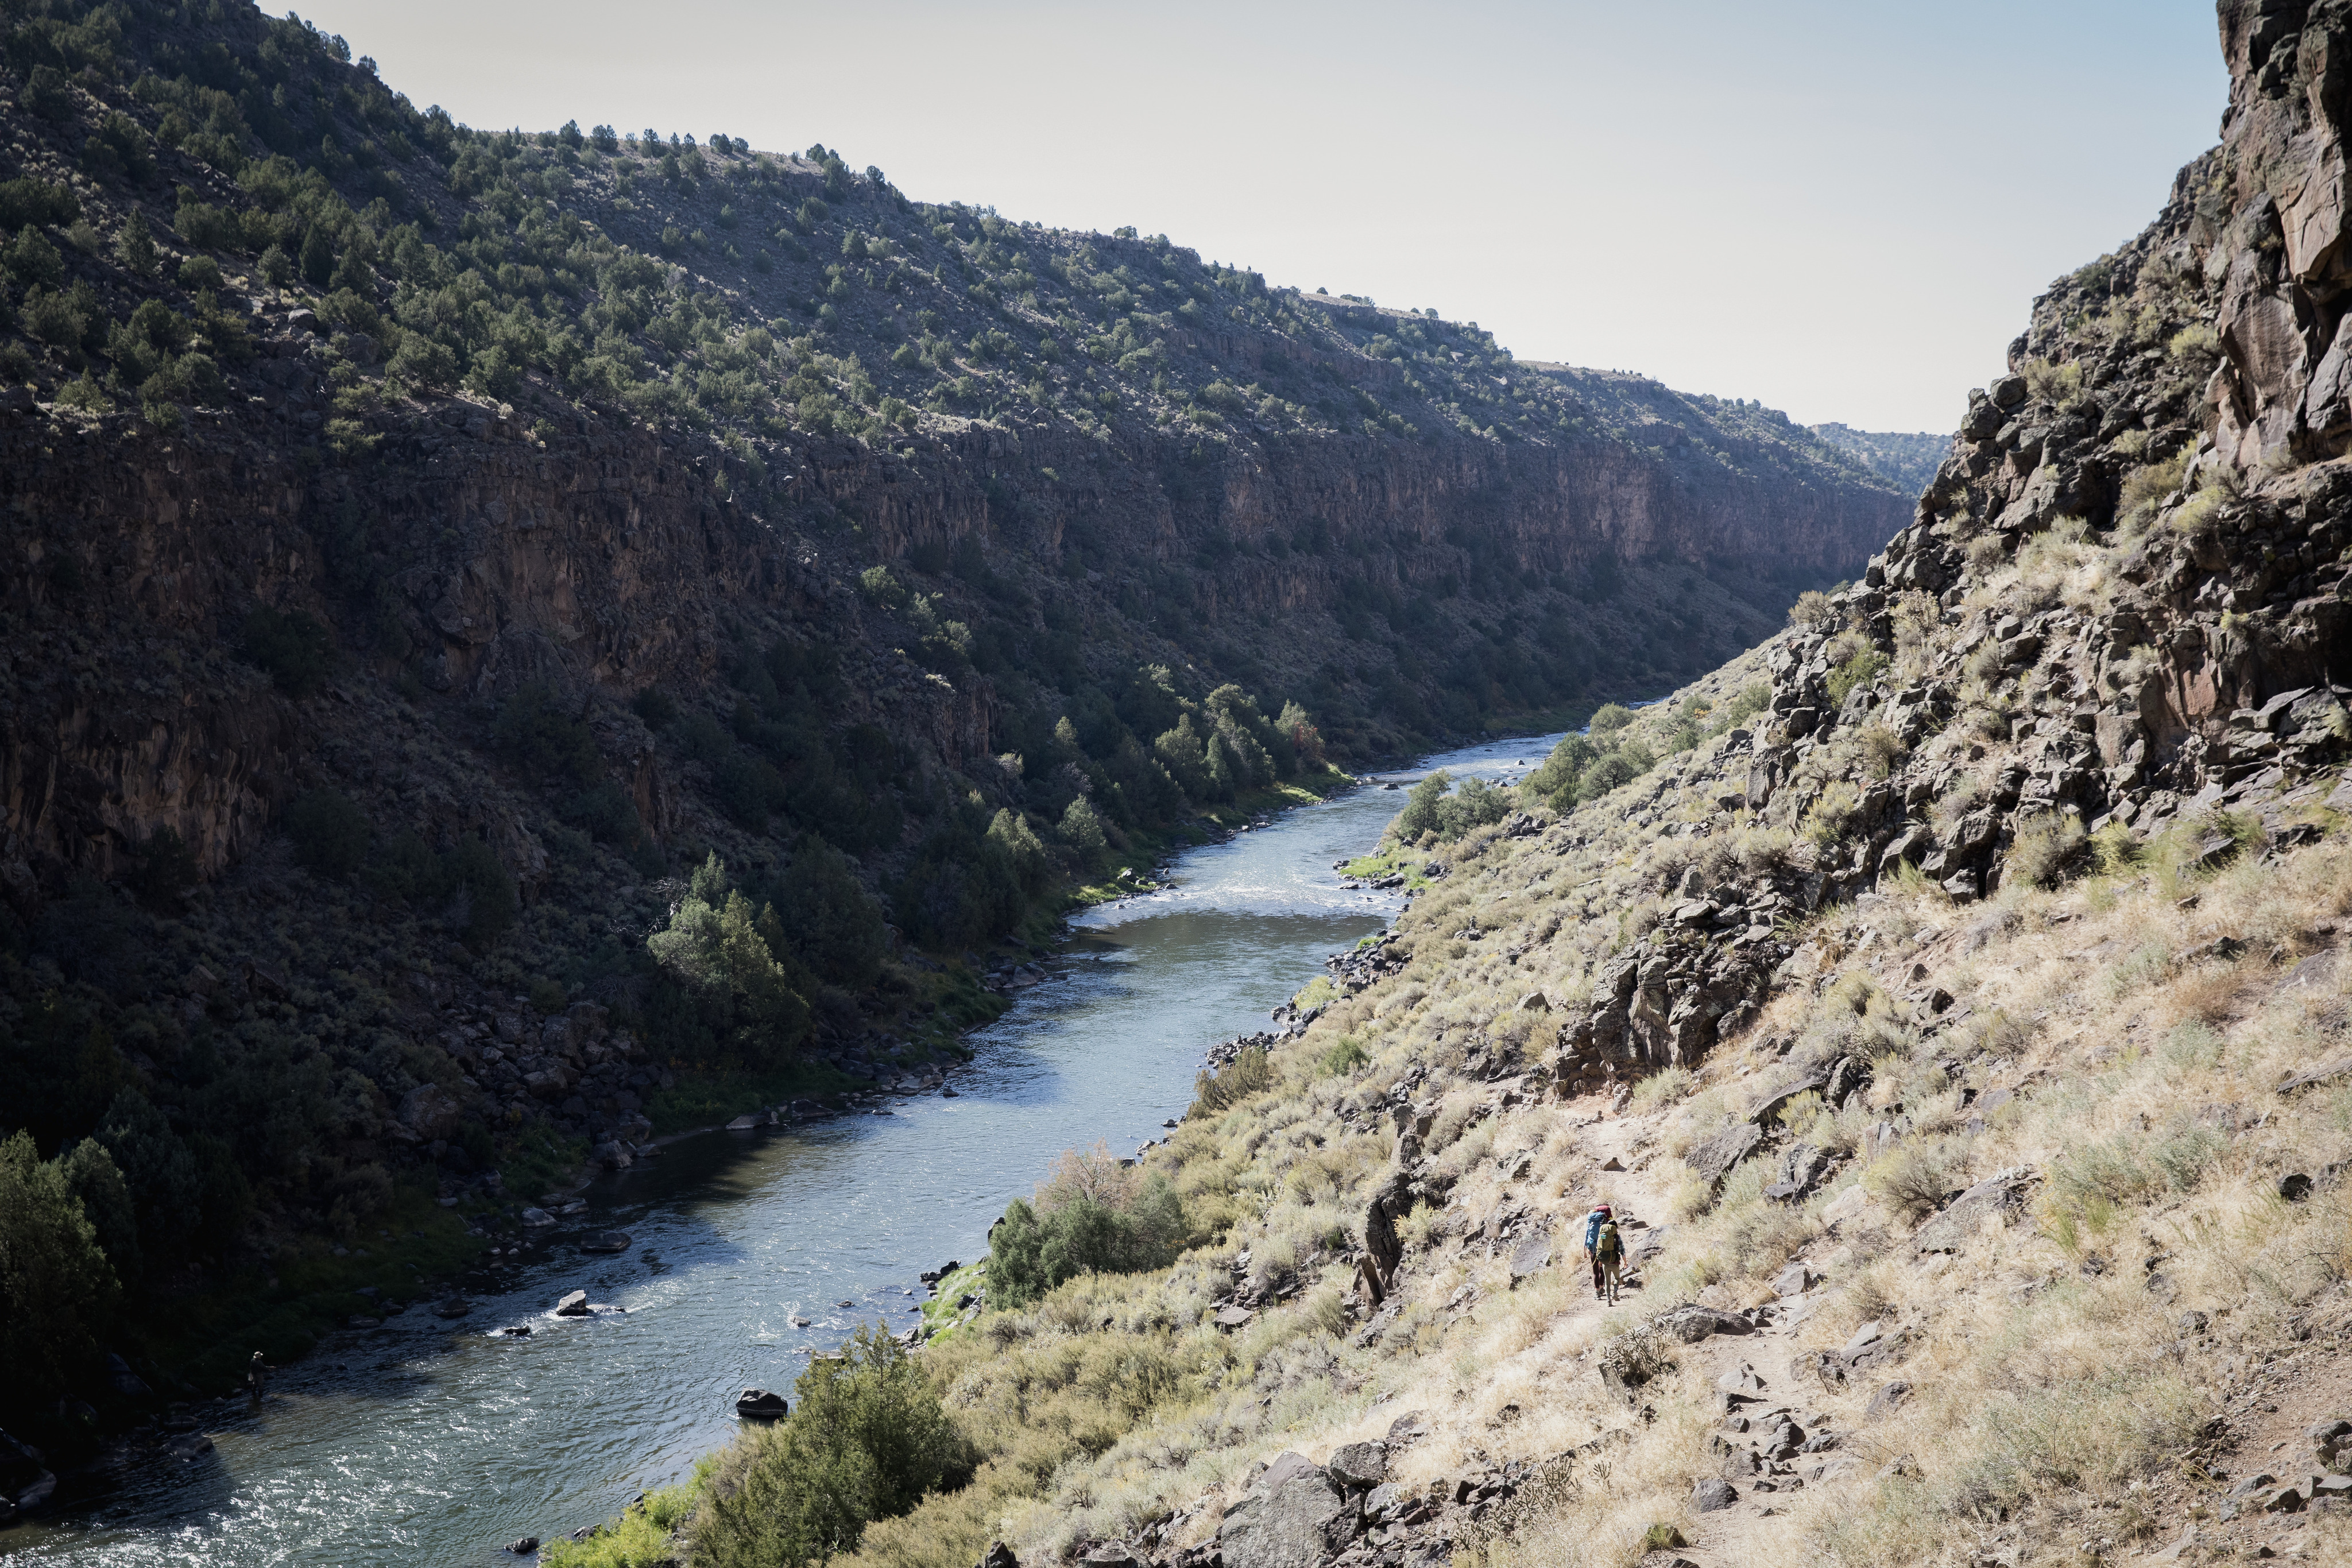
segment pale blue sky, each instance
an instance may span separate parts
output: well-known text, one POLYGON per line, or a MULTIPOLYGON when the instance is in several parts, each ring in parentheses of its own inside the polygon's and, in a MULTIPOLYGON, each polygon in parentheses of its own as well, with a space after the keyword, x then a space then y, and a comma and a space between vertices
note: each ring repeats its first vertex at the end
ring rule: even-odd
POLYGON ((329 0, 305 15, 376 60, 390 85, 477 126, 596 124, 740 136, 765 149, 835 146, 855 168, 877 165, 910 197, 992 204, 1004 214, 1082 229, 1132 224, 1286 284, 1349 292, 1481 322, 1521 357, 1643 371, 1685 390, 1760 399, 1800 418, 1883 429, 1950 429, 2049 280, 2129 238, 2154 214, 2178 166, 2212 143, 2226 94, 2210 0, 1878 0, 1345 6, 1234 2, 1138 6, 748 4, 733 0, 329 0))

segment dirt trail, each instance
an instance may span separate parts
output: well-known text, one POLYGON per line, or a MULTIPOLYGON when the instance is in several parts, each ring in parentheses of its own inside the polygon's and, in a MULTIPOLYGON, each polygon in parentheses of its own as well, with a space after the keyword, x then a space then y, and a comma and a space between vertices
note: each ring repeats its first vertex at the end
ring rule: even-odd
MULTIPOLYGON (((1749 1333, 1717 1333, 1675 1349, 1685 1385, 1704 1390, 1722 1447, 1710 1446, 1688 1456, 1694 1480, 1727 1479, 1734 1497, 1728 1505, 1696 1513, 1681 1555, 1700 1568, 1729 1568, 1753 1560, 1756 1546, 1784 1520, 1790 1497, 1809 1483, 1843 1473, 1868 1473, 1898 1456, 1878 1454, 1861 1416, 1871 1394, 1899 1375, 1889 1373, 1839 1388, 1800 1375, 1791 1363, 1801 1362, 1834 1284, 1816 1260, 1811 1289, 1765 1304, 1760 1322, 1749 1333), (1797 1452, 1777 1461, 1769 1456, 1789 1447, 1784 1419, 1795 1427, 1797 1452)), ((1580 1129, 1580 1140, 1596 1168, 1615 1158, 1624 1170, 1594 1170, 1568 1195, 1585 1201, 1563 1216, 1560 1266, 1582 1270, 1580 1216, 1592 1201, 1610 1201, 1626 1226, 1627 1247, 1636 1255, 1661 1246, 1668 1230, 1668 1194, 1681 1175, 1681 1163, 1657 1145, 1664 1114, 1601 1117, 1580 1129)), ((1678 1304, 1657 1289, 1648 1269, 1635 1265, 1620 1300, 1650 1316, 1678 1304)), ((1576 1292, 1561 1319, 1570 1323, 1611 1312, 1587 1290, 1576 1292)), ((1807 1250, 1822 1254, 1836 1250, 1833 1241, 1807 1250)))

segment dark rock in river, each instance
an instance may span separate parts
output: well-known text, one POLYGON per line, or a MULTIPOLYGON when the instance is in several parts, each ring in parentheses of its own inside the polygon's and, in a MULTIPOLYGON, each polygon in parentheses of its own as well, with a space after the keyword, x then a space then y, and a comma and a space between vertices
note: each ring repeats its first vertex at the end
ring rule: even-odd
POLYGON ((735 1402, 735 1410, 739 1416, 752 1419, 779 1419, 789 1413, 788 1403, 782 1396, 762 1388, 745 1388, 735 1402))

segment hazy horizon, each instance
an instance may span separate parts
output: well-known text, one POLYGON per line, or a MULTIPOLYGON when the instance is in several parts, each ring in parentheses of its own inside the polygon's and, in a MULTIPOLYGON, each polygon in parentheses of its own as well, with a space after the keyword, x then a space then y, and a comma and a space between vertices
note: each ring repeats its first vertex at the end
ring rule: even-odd
POLYGON ((688 0, 655 13, 606 1, 517 0, 491 10, 446 0, 332 0, 306 15, 376 61, 388 86, 479 127, 587 125, 738 136, 778 152, 822 141, 919 200, 992 205, 1006 216, 1082 230, 1132 225, 1288 286, 1346 292, 1481 323, 1521 358, 1642 372, 1684 391, 1759 400, 1800 420, 1878 431, 1949 431, 2049 281, 2126 242, 2155 216, 2178 167, 2213 143, 2226 89, 2210 6, 2175 0, 2033 7, 2001 0, 1958 14, 1822 1, 1759 14, 1719 0, 1696 0, 1667 21, 1613 6, 1486 5, 1427 14, 1396 6, 1192 9, 1182 19, 1032 4, 979 13, 906 0, 849 12, 688 0))

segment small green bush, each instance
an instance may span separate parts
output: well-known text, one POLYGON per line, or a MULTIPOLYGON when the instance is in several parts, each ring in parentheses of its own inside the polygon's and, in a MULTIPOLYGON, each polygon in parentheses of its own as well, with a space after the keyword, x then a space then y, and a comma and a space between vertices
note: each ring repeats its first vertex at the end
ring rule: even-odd
POLYGON ((1647 1112, 1669 1104, 1687 1096, 1696 1086, 1696 1080, 1688 1070, 1680 1066, 1670 1066, 1635 1083, 1630 1103, 1634 1109, 1647 1112))
POLYGON ((726 1036, 737 1061, 762 1067, 787 1064, 810 1028, 811 1011, 803 995, 810 988, 772 903, 756 907, 741 890, 731 888, 726 867, 713 852, 691 877, 688 894, 675 906, 667 927, 646 938, 647 952, 707 1010, 715 1030, 726 1036))
POLYGON ((1522 779, 1518 788, 1526 798, 1544 801, 1559 810, 1566 810, 1577 803, 1579 783, 1583 773, 1601 754, 1597 747, 1583 735, 1571 733, 1558 743, 1545 761, 1522 779))
POLYGON ((860 577, 860 592, 869 602, 882 608, 896 609, 905 605, 908 591, 887 566, 877 565, 865 570, 860 577))
POLYGON ((1940 1150, 1906 1144, 1874 1165, 1865 1175, 1865 1184, 1876 1197, 1907 1218, 1916 1218, 1939 1208, 1954 1188, 1953 1170, 1940 1150))
POLYGON ((796 1380, 792 1415, 772 1426, 748 1433, 722 1455, 688 1530, 692 1561, 700 1568, 796 1568, 855 1551, 869 1522, 907 1513, 928 1492, 952 1490, 969 1479, 977 1457, 946 1410, 925 1372, 883 1328, 861 1327, 838 1356, 820 1357, 796 1380))
POLYGON ((2194 1188, 2224 1151, 2225 1140, 2212 1129, 2186 1129, 2159 1141, 2150 1152, 2151 1160, 2172 1190, 2182 1193, 2194 1188))
POLYGON ((1591 717, 1588 727, 1592 736, 1606 736, 1614 734, 1623 729, 1633 722, 1635 714, 1629 707, 1616 703, 1608 703, 1597 709, 1591 717))
POLYGON ((68 186, 27 176, 0 183, 0 230, 15 230, 28 225, 68 225, 82 216, 79 200, 68 186))
POLYGON ((2169 1066, 2181 1071, 2211 1067, 2220 1061, 2223 1043, 2220 1036, 2206 1023, 2193 1019, 2177 1025, 2161 1039, 2158 1048, 2160 1058, 2169 1066))
POLYGON ((1387 831, 1401 843, 1412 844, 1427 832, 1434 832, 1441 841, 1451 841, 1474 828, 1502 821, 1512 811, 1516 800, 1511 791, 1475 776, 1464 780, 1459 789, 1448 794, 1454 781, 1447 772, 1439 769, 1412 786, 1405 805, 1387 831))
POLYGON ((704 1479, 699 1471, 695 1481, 650 1492, 616 1520, 607 1522, 585 1539, 560 1538, 542 1546, 538 1560, 542 1568, 652 1568, 675 1561, 677 1553, 677 1533, 687 1525, 702 1493, 704 1479))
POLYGON ((35 228, 28 225, 20 230, 16 239, 0 255, 0 265, 20 283, 55 287, 63 280, 65 268, 61 255, 35 228))
POLYGON ((2168 340, 2168 352, 2171 358, 2205 361, 2209 361, 2218 357, 2221 351, 2219 333, 2210 323, 2198 322, 2182 329, 2168 340))
MULTIPOLYGON (((1042 1208, 1015 1198, 992 1230, 987 1270, 989 1304, 999 1309, 1026 1305, 1068 1281, 1088 1273, 1132 1273, 1164 1267, 1173 1260, 1186 1236, 1182 1204, 1165 1178, 1156 1173, 1121 1193, 1068 1196, 1042 1208)), ((1048 1204, 1050 1186, 1040 1193, 1039 1205, 1048 1204)))
POLYGON ((856 862, 814 832, 802 838, 777 888, 777 903, 795 915, 789 934, 795 955, 822 979, 852 991, 862 991, 878 979, 889 944, 888 927, 880 904, 856 876, 856 862))
POLYGON ((1772 692, 1768 682, 1756 682, 1743 688, 1727 702, 1717 716, 1717 727, 1726 729, 1736 727, 1769 707, 1772 692))
POLYGON ((227 250, 242 248, 242 231, 235 214, 218 206, 184 199, 177 207, 173 226, 190 245, 204 250, 227 250))
POLYGON ((2059 407, 2070 407, 2083 397, 2083 366, 2075 361, 2054 362, 2044 360, 2029 361, 2023 371, 2030 396, 2037 400, 2046 401, 2059 407))
POLYGON ((1195 1100, 1187 1112, 1187 1119, 1214 1114, 1273 1086, 1276 1077, 1264 1048, 1250 1047, 1243 1049, 1221 1072, 1204 1069, 1196 1075, 1195 1100))
POLYGON ((114 248, 117 259, 125 269, 140 277, 149 277, 158 269, 159 258, 152 234, 142 215, 135 210, 117 232, 114 248))
POLYGON ((1651 753, 1637 742, 1629 743, 1598 758, 1587 768, 1578 783, 1577 793, 1580 801, 1593 800, 1638 778, 1655 764, 1651 753))
MULTIPOLYGON (((429 388, 446 387, 457 379, 458 362, 455 351, 419 330, 405 333, 386 367, 388 376, 402 382, 429 388)), ((266 274, 270 269, 269 256, 265 253, 261 266, 266 274)), ((278 255, 280 265, 286 264, 282 251, 278 255)))
POLYGON ((2125 476, 2118 496, 2116 515, 2117 527, 2127 534, 2140 532, 2151 522, 2163 501, 2180 487, 2190 453, 2186 447, 2162 462, 2144 465, 2125 476))
MULTIPOLYGON (((80 290, 86 286, 78 283, 74 288, 61 293, 36 285, 26 292, 22 302, 20 319, 24 330, 35 340, 71 352, 77 351, 94 337, 102 314, 94 305, 81 298, 80 290)), ((89 379, 86 370, 82 379, 89 379)))
POLYGON ((1833 708, 1842 708, 1848 695, 1856 688, 1870 684, 1889 666, 1889 656, 1874 647, 1865 646, 1852 654, 1831 672, 1826 682, 1829 704, 1833 708))
POLYGON ((2164 1173, 2143 1160, 2137 1139, 2126 1134, 2074 1147, 2050 1175, 2053 1197, 2079 1207, 2091 1199, 2115 1205, 2146 1202, 2167 1186, 2164 1173))
POLYGON ((2048 887, 2062 878, 2069 867, 2081 859, 2089 835, 2077 814, 2046 813, 2033 819, 2019 831, 2007 856, 2007 873, 2032 886, 2048 887))
POLYGON ((19 1131, 0 1145, 0 1352, 5 1352, 14 1376, 26 1380, 21 1393, 55 1394, 94 1351, 117 1292, 117 1281, 58 1162, 42 1163, 29 1134, 19 1131))
POLYGON ((1059 832, 1063 841, 1078 853, 1084 862, 1089 865, 1108 846, 1108 839, 1098 816, 1087 800, 1082 797, 1072 800, 1065 811, 1059 832))
POLYGON ((1343 1035, 1323 1053, 1318 1064, 1324 1076, 1341 1076, 1354 1071, 1369 1062, 1370 1056, 1360 1040, 1351 1035, 1343 1035))

